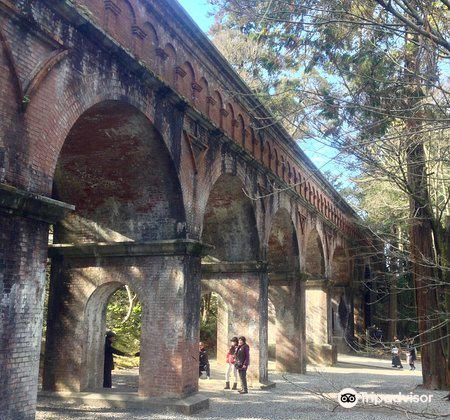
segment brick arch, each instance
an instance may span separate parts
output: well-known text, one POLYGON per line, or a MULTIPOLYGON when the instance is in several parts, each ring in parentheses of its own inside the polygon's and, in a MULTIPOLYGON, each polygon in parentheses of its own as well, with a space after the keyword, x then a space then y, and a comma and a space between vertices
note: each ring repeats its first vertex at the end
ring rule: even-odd
POLYGON ((85 340, 81 343, 83 361, 81 362, 82 370, 80 373, 80 391, 97 390, 103 387, 103 373, 106 319, 106 307, 113 294, 125 285, 131 288, 138 298, 142 305, 142 316, 144 317, 147 309, 146 305, 142 304, 144 300, 139 286, 125 282, 113 280, 95 286, 91 285, 91 294, 87 296, 85 304, 83 321, 85 334, 85 340))
POLYGON ((193 66, 190 61, 186 61, 181 65, 176 67, 175 71, 176 73, 176 86, 185 97, 191 102, 194 98, 194 92, 193 88, 196 81, 196 74, 193 66))
POLYGON ((326 273, 325 268, 325 250, 323 242, 316 228, 314 226, 310 231, 305 241, 304 258, 304 266, 305 270, 304 271, 312 277, 324 277, 326 273))
POLYGON ((220 92, 221 91, 215 90, 213 96, 214 103, 212 108, 214 109, 210 112, 210 113, 213 120, 217 125, 219 128, 223 128, 223 121, 224 117, 223 113, 224 109, 223 107, 224 105, 223 98, 220 92))
POLYGON ((281 172, 282 178, 285 182, 286 180, 286 175, 287 171, 286 160, 284 156, 285 155, 281 155, 281 172))
POLYGON ((226 132, 230 137, 234 139, 235 137, 235 127, 236 123, 235 112, 233 105, 229 102, 226 107, 226 112, 227 110, 228 114, 226 117, 224 127, 226 132))
POLYGON ((248 143, 248 134, 245 122, 243 117, 242 114, 239 114, 237 120, 237 127, 236 125, 237 134, 236 139, 241 146, 246 150, 249 150, 247 143, 248 143))
POLYGON ((166 81, 171 84, 175 82, 175 69, 177 65, 178 61, 177 53, 175 47, 170 43, 166 43, 164 49, 162 53, 163 57, 161 57, 163 61, 162 70, 163 76, 166 81))
POLYGON ((299 270, 299 247, 297 231, 295 225, 295 221, 291 214, 286 207, 279 207, 273 215, 270 220, 267 227, 268 236, 266 246, 269 265, 269 271, 270 269, 270 264, 274 265, 278 265, 278 270, 285 266, 291 270, 299 270))
POLYGON ((75 204, 76 211, 55 227, 55 242, 69 243, 146 241, 177 238, 180 234, 178 226, 185 224, 185 215, 181 185, 171 156, 167 147, 158 131, 145 115, 136 108, 123 101, 102 101, 84 111, 69 131, 59 154, 54 177, 53 197, 59 200, 75 204))
POLYGON ((264 150, 266 142, 265 143, 264 138, 260 132, 258 136, 257 137, 254 133, 252 137, 251 150, 255 159, 262 163, 264 163, 264 150))
POLYGON ((255 160, 260 161, 260 155, 257 151, 256 142, 256 138, 255 138, 251 128, 247 127, 245 131, 245 145, 246 143, 245 149, 247 150, 254 156, 255 160))
POLYGON ((205 77, 201 77, 199 81, 199 85, 200 91, 197 98, 198 102, 197 102, 200 109, 205 115, 209 116, 210 114, 211 99, 210 94, 210 89, 209 84, 206 78, 205 77))
MULTIPOLYGON (((226 286, 218 282, 201 280, 201 293, 202 297, 208 294, 216 295, 218 305, 216 317, 216 339, 215 343, 217 360, 226 360, 226 356, 230 347, 229 342, 233 334, 235 326, 233 325, 230 329, 229 320, 229 312, 231 311, 233 303, 233 295, 226 286)), ((200 341, 204 341, 201 329, 200 331, 200 341)), ((209 347, 207 342, 206 344, 207 348, 209 347)))
POLYGON ((136 25, 136 16, 134 8, 130 1, 126 0, 118 0, 114 6, 112 2, 105 2, 105 22, 107 30, 121 43, 128 48, 132 50, 134 47, 134 42, 133 29, 136 25))
POLYGON ((273 156, 272 148, 269 141, 266 141, 264 145, 263 162, 268 168, 272 168, 272 164, 273 156))
POLYGON ((342 245, 337 245, 334 249, 331 258, 331 281, 336 285, 340 286, 349 284, 350 278, 349 279, 350 269, 349 258, 348 253, 342 245))
POLYGON ((253 203, 243 192, 243 183, 239 176, 223 172, 211 185, 203 216, 203 223, 201 237, 203 242, 214 245, 211 255, 221 261, 254 261, 259 259, 259 236, 256 223, 256 215, 253 203))
POLYGON ((276 148, 274 146, 273 151, 273 172, 277 175, 279 175, 279 168, 280 164, 278 152, 276 148))
POLYGON ((151 63, 155 60, 156 51, 159 46, 159 38, 156 30, 152 23, 146 21, 143 26, 144 34, 145 32, 145 37, 142 44, 142 50, 141 55, 144 61, 151 63))
MULTIPOLYGON (((55 95, 53 91, 54 87, 51 80, 45 80, 42 87, 35 95, 29 105, 25 117, 25 125, 34 128, 27 140, 29 144, 30 165, 34 165, 45 176, 40 185, 36 185, 36 192, 46 195, 51 194, 52 182, 55 168, 60 151, 71 128, 82 114, 91 107, 100 102, 111 100, 120 100, 136 108, 146 116, 151 123, 153 118, 149 107, 148 98, 126 90, 117 79, 104 79, 98 84, 99 76, 94 73, 84 78, 82 83, 78 83, 74 89, 68 87, 65 95, 55 95), (47 104, 46 114, 39 112, 43 103, 47 104), (39 159, 43 155, 46 159, 39 159)), ((72 80, 65 80, 66 85, 70 84, 72 80)), ((164 138, 167 145, 169 139, 164 138)))
POLYGON ((275 326, 272 330, 276 335, 275 347, 276 365, 276 371, 288 372, 304 373, 304 364, 305 350, 302 335, 304 316, 304 303, 302 296, 301 284, 299 280, 300 258, 297 233, 291 212, 285 207, 279 207, 270 222, 269 235, 267 247, 267 254, 269 289, 269 297, 275 309, 275 326))

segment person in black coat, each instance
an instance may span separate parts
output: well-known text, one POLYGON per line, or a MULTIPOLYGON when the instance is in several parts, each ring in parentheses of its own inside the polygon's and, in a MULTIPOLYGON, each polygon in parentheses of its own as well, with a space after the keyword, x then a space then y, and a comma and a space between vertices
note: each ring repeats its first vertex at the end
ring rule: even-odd
POLYGON ((410 370, 415 370, 415 362, 417 358, 416 351, 416 349, 414 345, 414 340, 412 337, 411 339, 407 341, 406 351, 407 357, 407 361, 410 367, 410 370))
POLYGON ((203 371, 206 371, 207 379, 210 379, 210 365, 206 348, 205 347, 203 342, 199 342, 199 377, 201 377, 203 371))
POLYGON ((238 391, 241 394, 248 394, 247 377, 247 370, 249 366, 250 362, 250 351, 249 347, 246 342, 246 338, 243 336, 239 337, 238 346, 236 350, 235 359, 235 365, 239 373, 242 389, 238 391))
POLYGON ((113 345, 116 335, 113 331, 108 331, 105 336, 104 357, 104 371, 103 388, 112 388, 112 375, 111 373, 114 368, 114 362, 113 355, 128 356, 127 354, 118 350, 113 347, 113 345))

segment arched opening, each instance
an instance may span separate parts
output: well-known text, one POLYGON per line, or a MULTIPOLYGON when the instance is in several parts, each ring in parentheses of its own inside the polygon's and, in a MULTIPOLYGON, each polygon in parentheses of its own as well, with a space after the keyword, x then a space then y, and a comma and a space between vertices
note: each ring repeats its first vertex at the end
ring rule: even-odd
POLYGON ((225 356, 229 347, 230 333, 234 333, 230 329, 229 307, 225 301, 219 293, 211 291, 205 284, 202 290, 202 296, 200 314, 200 341, 204 343, 210 362, 213 368, 217 367, 222 371, 226 363, 225 356))
MULTIPOLYGON (((220 294, 226 303, 227 309, 218 325, 229 325, 222 333, 217 332, 217 358, 219 365, 225 364, 229 341, 232 334, 245 336, 250 347, 252 362, 248 372, 249 382, 263 380, 267 380, 267 347, 266 328, 267 320, 264 308, 268 297, 263 288, 266 277, 262 275, 262 267, 259 261, 259 239, 254 208, 251 199, 244 194, 242 182, 238 176, 223 173, 212 187, 205 209, 201 242, 214 246, 209 253, 202 261, 202 283, 203 291, 214 291, 220 294)), ((225 379, 224 370, 221 377, 225 379)))
POLYGON ((297 238, 295 227, 287 210, 281 209, 276 214, 272 223, 268 244, 267 254, 269 283, 269 299, 273 306, 272 311, 269 304, 269 338, 274 346, 272 350, 276 359, 276 371, 300 372, 304 370, 303 332, 304 318, 304 306, 302 302, 302 295, 299 271, 299 254, 297 238), (271 317, 275 320, 275 325, 270 326, 271 317))
POLYGON ((160 135, 147 118, 135 108, 127 104, 115 101, 107 101, 94 106, 84 113, 72 128, 60 153, 54 177, 54 189, 53 198, 76 205, 76 212, 55 228, 55 243, 146 241, 180 237, 180 224, 183 225, 185 218, 180 185, 172 160, 160 135))
POLYGON ((308 237, 306 245, 305 258, 305 270, 308 275, 313 278, 323 278, 325 274, 325 268, 323 248, 321 240, 319 235, 316 229, 313 229, 310 233, 308 237))
MULTIPOLYGON (((141 289, 151 290, 152 266, 142 247, 163 240, 185 238, 185 216, 181 188, 171 156, 161 136, 147 117, 134 107, 121 101, 105 101, 94 106, 81 115, 69 133, 60 153, 55 172, 53 194, 54 198, 76 205, 76 211, 54 227, 53 243, 50 247, 51 261, 51 274, 48 310, 44 375, 44 388, 53 391, 78 391, 99 386, 103 376, 100 372, 102 364, 99 349, 103 345, 104 311, 108 298, 119 288, 127 283, 149 302, 149 293, 141 294, 141 289), (81 343, 77 348, 67 348, 67 342, 81 343), (92 360, 86 358, 90 348, 94 348, 92 360), (84 369, 88 365, 93 367, 90 374, 84 369)), ((156 351, 158 344, 145 337, 146 352, 156 351)))
POLYGON ((135 292, 131 288, 120 283, 113 282, 104 284, 96 289, 89 298, 85 309, 86 349, 82 375, 83 381, 82 390, 93 390, 105 388, 105 379, 108 383, 108 368, 116 368, 112 377, 112 388, 122 390, 137 392, 139 372, 138 368, 139 359, 133 355, 140 352, 141 319, 142 307, 135 292), (114 359, 114 363, 111 367, 105 355, 106 339, 105 335, 107 331, 116 333, 112 347, 118 354, 114 359), (120 358, 120 352, 125 353, 128 357, 120 358), (117 374, 122 370, 123 374, 117 374))
POLYGON ((347 352, 349 349, 348 345, 353 341, 354 330, 352 316, 352 300, 350 291, 348 287, 350 283, 350 274, 348 257, 343 247, 339 246, 334 250, 331 266, 331 282, 333 286, 332 293, 332 329, 333 341, 337 346, 338 352, 347 352))
POLYGON ((348 291, 341 287, 333 288, 331 301, 332 313, 332 341, 336 346, 338 353, 347 353, 351 348, 354 338, 354 332, 351 303, 351 297, 348 292, 348 291))
POLYGON ((340 245, 335 250, 333 255, 333 259, 331 263, 331 279, 334 285, 341 286, 345 286, 349 284, 350 280, 349 276, 350 274, 348 257, 344 250, 340 245))
POLYGON ((245 195, 241 180, 236 176, 225 174, 220 176, 214 185, 210 193, 205 212, 202 237, 202 242, 212 245, 215 249, 211 250, 211 257, 221 261, 254 261, 258 259, 259 243, 254 210, 251 200, 245 195))

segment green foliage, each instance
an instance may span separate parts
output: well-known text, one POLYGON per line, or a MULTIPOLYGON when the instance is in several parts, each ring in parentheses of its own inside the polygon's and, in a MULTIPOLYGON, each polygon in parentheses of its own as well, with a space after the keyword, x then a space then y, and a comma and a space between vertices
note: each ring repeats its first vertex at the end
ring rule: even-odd
MULTIPOLYGON (((106 321, 107 330, 110 330, 116 333, 116 340, 114 344, 116 348, 129 354, 134 354, 140 350, 141 320, 142 307, 134 294, 130 290, 131 296, 133 301, 131 311, 127 319, 130 307, 129 297, 126 288, 122 287, 113 294, 110 299, 107 306, 106 321)), ((132 358, 121 358, 118 362, 118 367, 134 366, 138 365, 138 361, 132 358)))
POLYGON ((201 317, 200 340, 204 342, 208 351, 209 355, 212 356, 216 353, 217 333, 217 318, 219 301, 217 294, 207 294, 202 296, 201 311, 201 317))

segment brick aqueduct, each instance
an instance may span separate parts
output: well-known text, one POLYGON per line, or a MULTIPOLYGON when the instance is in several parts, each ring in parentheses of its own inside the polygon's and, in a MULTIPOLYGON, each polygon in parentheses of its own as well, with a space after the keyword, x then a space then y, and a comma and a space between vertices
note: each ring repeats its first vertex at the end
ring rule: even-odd
POLYGON ((312 361, 331 364, 336 359, 336 349, 364 325, 365 309, 359 284, 365 262, 357 258, 358 245, 365 242, 355 214, 271 116, 175 0, 0 0, 0 283, 1 293, 0 356, 0 417, 4 420, 34 419, 37 387, 47 261, 51 261, 50 288, 43 380, 43 389, 81 391, 101 387, 106 303, 113 292, 127 283, 138 295, 143 307, 139 393, 145 396, 186 396, 198 390, 197 349, 201 292, 215 291, 224 301, 219 314, 218 352, 220 358, 230 334, 246 334, 252 349, 251 376, 254 384, 268 382, 268 324, 277 327, 276 353, 278 370, 304 373, 307 356, 312 361))

